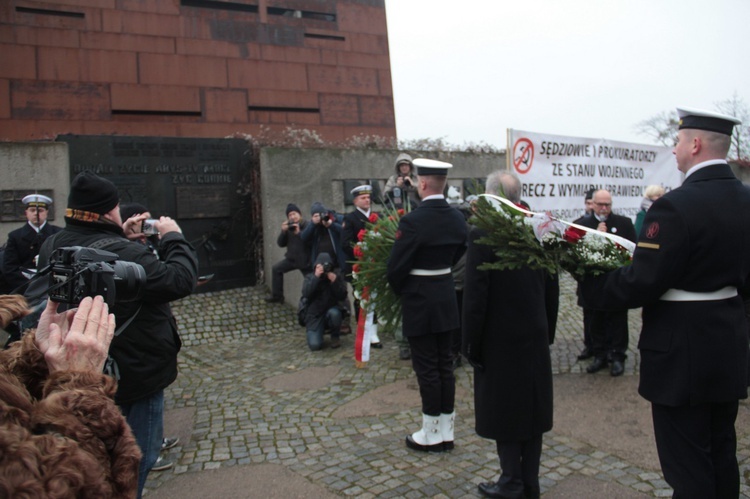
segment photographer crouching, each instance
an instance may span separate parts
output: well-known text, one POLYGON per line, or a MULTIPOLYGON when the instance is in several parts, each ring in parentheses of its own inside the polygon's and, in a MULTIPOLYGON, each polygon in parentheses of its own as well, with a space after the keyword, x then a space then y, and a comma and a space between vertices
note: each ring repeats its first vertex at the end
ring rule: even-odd
POLYGON ((137 263, 144 268, 146 279, 139 292, 140 299, 124 302, 116 299, 111 310, 115 316, 118 330, 108 352, 113 360, 112 373, 119 380, 115 399, 133 432, 143 455, 139 470, 138 493, 140 497, 149 471, 159 455, 162 442, 163 414, 163 390, 177 378, 177 356, 182 344, 168 302, 190 295, 195 289, 198 272, 197 256, 194 249, 185 239, 178 224, 169 217, 162 217, 152 223, 159 237, 158 257, 145 246, 129 240, 125 236, 142 230, 142 220, 134 217, 122 224, 119 208, 119 195, 114 183, 87 171, 76 176, 71 185, 64 229, 46 240, 40 251, 38 269, 47 266, 51 256, 57 248, 76 246, 93 248, 117 254, 121 261, 137 263))
POLYGON ((323 348, 323 337, 326 327, 331 329, 331 348, 340 348, 340 332, 342 320, 342 312, 339 304, 347 295, 346 283, 338 269, 334 268, 331 257, 328 253, 324 252, 319 254, 315 262, 313 273, 307 275, 304 280, 302 290, 302 296, 308 300, 308 305, 305 322, 308 346, 312 352, 323 348))

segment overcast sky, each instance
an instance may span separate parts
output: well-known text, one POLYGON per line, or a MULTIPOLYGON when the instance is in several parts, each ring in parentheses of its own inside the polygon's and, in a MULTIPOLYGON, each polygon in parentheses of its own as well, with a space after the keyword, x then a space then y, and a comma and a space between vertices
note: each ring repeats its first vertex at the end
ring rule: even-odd
POLYGON ((386 6, 398 139, 442 138, 454 144, 485 142, 502 148, 506 147, 506 129, 644 143, 650 139, 635 132, 635 124, 658 113, 679 106, 713 109, 716 102, 738 95, 750 106, 750 0, 486 0, 470 1, 438 0, 385 0, 386 6))

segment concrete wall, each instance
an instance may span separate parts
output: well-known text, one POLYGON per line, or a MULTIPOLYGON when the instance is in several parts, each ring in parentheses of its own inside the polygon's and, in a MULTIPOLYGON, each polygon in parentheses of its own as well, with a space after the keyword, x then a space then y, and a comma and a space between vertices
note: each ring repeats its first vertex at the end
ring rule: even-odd
MULTIPOLYGON (((64 216, 70 184, 69 171, 68 151, 67 144, 54 142, 34 143, 0 143, 0 169, 2 181, 0 187, 4 190, 27 190, 31 193, 37 190, 51 189, 53 193, 53 201, 54 221, 49 221, 55 225, 64 226, 64 216)), ((24 222, 0 222, 0 244, 6 243, 9 232, 19 227, 24 222)))
MULTIPOLYGON (((363 181, 376 180, 382 190, 387 178, 395 172, 395 160, 399 151, 373 150, 263 148, 260 153, 261 182, 262 188, 260 194, 264 260, 262 266, 266 285, 270 287, 271 266, 283 257, 285 250, 275 245, 281 224, 285 219, 285 208, 290 201, 299 206, 305 218, 309 220, 311 203, 318 201, 340 213, 351 211, 354 207, 345 205, 344 180, 363 181)), ((2 189, 53 189, 55 225, 64 226, 64 216, 70 184, 68 150, 67 144, 62 142, 41 142, 37 143, 0 143, 0 170, 2 174, 2 189)), ((461 153, 430 153, 423 156, 454 163, 448 182, 462 189, 463 179, 485 178, 492 170, 505 167, 505 155, 481 155, 461 153)), ((285 275, 285 295, 289 304, 298 302, 302 281, 299 271, 285 275)), ((0 223, 0 241, 5 242, 10 231, 20 226, 21 222, 0 223)), ((374 203, 374 210, 382 210, 382 206, 374 203)), ((421 156, 410 151, 413 157, 421 156)))
MULTIPOLYGON (((261 191, 262 219, 264 237, 263 250, 264 257, 263 267, 266 285, 270 288, 271 280, 271 266, 283 257, 285 250, 276 245, 281 223, 286 219, 285 210, 288 203, 293 202, 299 206, 305 219, 309 220, 311 203, 318 200, 327 207, 342 213, 352 211, 353 207, 344 205, 344 179, 377 179, 382 189, 387 178, 395 172, 395 160, 399 151, 377 150, 300 149, 263 148, 260 155, 262 193, 261 191)), ((454 166, 449 175, 449 183, 460 187, 464 179, 485 178, 493 170, 505 167, 505 155, 481 155, 462 153, 425 153, 424 157, 451 162, 454 166)), ((302 281, 301 274, 296 271, 285 275, 284 285, 286 301, 293 304, 298 302, 302 281)), ((383 206, 374 204, 374 210, 381 210, 383 206)), ((409 151, 415 158, 420 156, 409 151)))

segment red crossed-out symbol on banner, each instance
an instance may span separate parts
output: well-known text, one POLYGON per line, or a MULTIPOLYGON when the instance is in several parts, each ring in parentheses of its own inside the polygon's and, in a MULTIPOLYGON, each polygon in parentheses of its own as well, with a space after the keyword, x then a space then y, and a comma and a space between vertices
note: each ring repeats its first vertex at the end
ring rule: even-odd
POLYGON ((532 142, 526 138, 520 138, 515 143, 513 147, 513 165, 516 171, 520 174, 526 174, 531 168, 534 157, 534 147, 532 142))

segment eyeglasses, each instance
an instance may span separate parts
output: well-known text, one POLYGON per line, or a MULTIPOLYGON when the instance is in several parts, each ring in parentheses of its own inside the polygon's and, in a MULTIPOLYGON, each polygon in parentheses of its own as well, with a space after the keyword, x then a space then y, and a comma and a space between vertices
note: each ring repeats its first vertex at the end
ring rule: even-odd
POLYGON ((610 207, 611 205, 611 203, 602 203, 596 202, 598 203, 593 203, 596 205, 600 207, 610 207))

